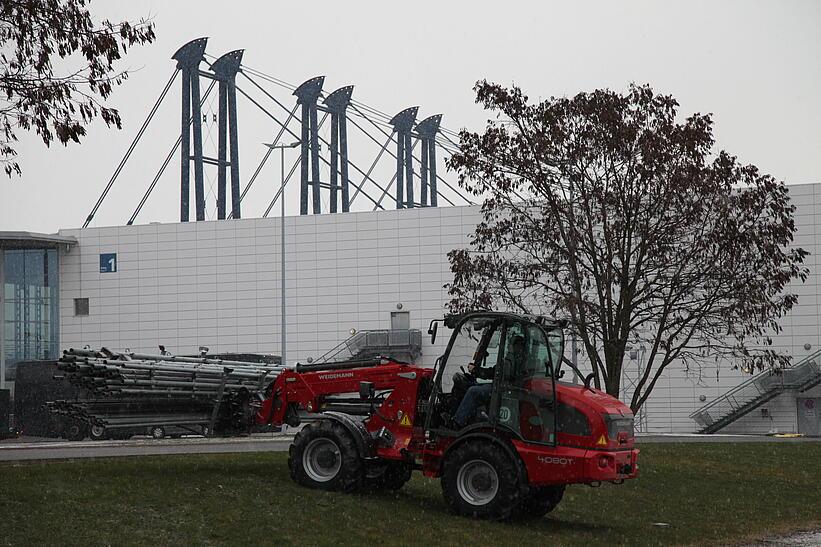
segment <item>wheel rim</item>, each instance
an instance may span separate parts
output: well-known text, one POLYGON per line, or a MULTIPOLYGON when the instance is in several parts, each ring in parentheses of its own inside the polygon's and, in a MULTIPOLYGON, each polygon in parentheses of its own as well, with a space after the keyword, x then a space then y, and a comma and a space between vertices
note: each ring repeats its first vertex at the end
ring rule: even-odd
POLYGON ((337 444, 332 440, 325 438, 318 438, 311 441, 307 446, 303 454, 303 467, 307 475, 313 480, 317 482, 327 482, 336 477, 340 470, 342 463, 341 452, 337 444))
POLYGON ((90 431, 92 436, 97 437, 102 437, 104 433, 104 428, 101 426, 94 425, 96 426, 92 426, 90 431))
POLYGON ((158 427, 159 428, 154 428, 152 431, 152 435, 153 437, 158 439, 163 437, 164 435, 164 431, 163 429, 158 427))
POLYGON ((459 470, 457 477, 457 488, 460 495, 464 500, 472 505, 479 506, 486 505, 494 499, 499 489, 499 481, 497 472, 490 464, 482 460, 473 460, 463 465, 459 470))

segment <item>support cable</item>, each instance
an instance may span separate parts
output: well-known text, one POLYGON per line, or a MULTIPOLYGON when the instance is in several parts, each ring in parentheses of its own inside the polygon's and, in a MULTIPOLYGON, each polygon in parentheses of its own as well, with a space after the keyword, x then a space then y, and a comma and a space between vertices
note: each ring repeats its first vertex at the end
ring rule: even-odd
MULTIPOLYGON (((273 199, 267 208, 262 218, 267 218, 270 212, 274 206, 281 193, 283 188, 281 186, 277 191, 273 199)), ((287 185, 292 177, 296 169, 300 162, 300 158, 298 158, 293 164, 285 180, 283 187, 287 187, 287 185)), ((351 181, 348 182, 357 189, 357 194, 361 188, 351 181)), ((372 198, 363 192, 364 195, 373 201, 372 198)), ((379 208, 384 209, 383 207, 379 206, 379 208)))
POLYGON ((446 140, 450 142, 453 146, 455 146, 457 150, 461 150, 461 146, 453 141, 451 138, 446 135, 443 135, 446 140))
MULTIPOLYGON (((132 225, 162 175, 182 142, 182 135, 180 135, 175 144, 152 181, 140 202, 126 225, 132 225)), ((216 83, 216 80, 212 80, 210 84, 207 88, 200 101, 200 106, 202 106, 216 83)), ((193 119, 193 116, 189 118, 187 130, 190 126, 193 119)))
MULTIPOLYGON (((518 192, 514 190, 515 191, 512 191, 514 195, 524 202, 528 200, 518 192)), ((448 153, 449 153, 451 157, 452 157, 454 153, 450 150, 446 148, 443 147, 443 150, 448 153)))
MULTIPOLYGON (((274 150, 273 146, 277 145, 285 131, 285 128, 295 116, 296 110, 300 107, 297 104, 290 113, 288 118, 274 139, 272 143, 263 157, 255 171, 243 190, 240 196, 240 204, 248 192, 255 181, 274 150)), ((230 220, 233 216, 233 211, 226 217, 230 220)))
MULTIPOLYGON (((380 205, 384 198, 388 193, 396 181, 399 172, 394 172, 394 173, 385 190, 379 198, 378 202, 380 205)), ((411 153, 416 146, 419 142, 419 139, 415 139, 412 145, 411 149, 411 153)), ((411 203, 413 200, 413 196, 409 196, 411 203)), ((376 207, 372 210, 376 211, 376 207)))
MULTIPOLYGON (((294 138, 301 141, 301 137, 299 136, 291 130, 287 128, 287 124, 282 123, 279 119, 252 97, 244 90, 238 86, 236 86, 237 91, 238 91, 250 101, 258 108, 278 124, 294 138)), ((276 99, 249 77, 243 73, 241 73, 252 83, 286 112, 291 112, 283 104, 276 99)))
MULTIPOLYGON (((247 71, 260 78, 292 91, 296 89, 297 86, 253 67, 242 65, 242 69, 247 71)), ((350 103, 370 112, 375 116, 381 118, 378 122, 390 127, 389 120, 393 117, 388 114, 374 107, 360 101, 352 99, 350 103)), ((452 135, 457 138, 459 133, 443 126, 440 126, 440 132, 452 135)), ((361 117, 366 117, 360 112, 357 114, 361 117)))
MULTIPOLYGON (((386 150, 392 141, 393 135, 391 135, 385 143, 381 147, 379 152, 369 168, 366 174, 369 177, 376 166, 379 160, 386 150)), ((353 196, 349 201, 349 206, 352 205, 355 199, 359 193, 359 189, 357 189, 353 196)), ((360 184, 364 184, 365 180, 364 178, 360 184)))
MULTIPOLYGON (((377 124, 381 124, 392 129, 389 123, 391 116, 373 107, 352 98, 351 107, 357 116, 365 119, 387 136, 387 132, 377 124), (376 121, 359 109, 363 109, 382 119, 376 121)), ((256 82, 243 72, 249 72, 255 76, 292 91, 298 87, 255 68, 244 65, 242 74, 258 88, 281 107, 287 111, 283 105, 256 82)), ((437 173, 435 177, 469 205, 476 204, 464 196, 461 192, 446 181, 437 173)), ((461 147, 446 135, 447 133, 458 137, 458 133, 444 127, 440 126, 440 132, 445 139, 458 150, 461 147)), ((435 139, 436 143, 444 150, 452 155, 453 151, 441 140, 435 139)), ((454 204, 437 189, 437 195, 452 205, 454 204)), ((349 116, 349 120, 367 135, 373 139, 369 133, 359 126, 349 116)), ((351 162, 357 170, 362 171, 351 162)), ((368 175, 367 179, 373 182, 368 175)), ((420 158, 414 157, 418 162, 420 158)), ((324 97, 324 93, 319 94, 324 97)))
MULTIPOLYGON (((386 190, 389 191, 393 185, 396 181, 398 172, 393 174, 391 180, 387 186, 386 190)), ((448 197, 443 195, 437 191, 437 195, 445 201, 452 206, 456 206, 448 197)), ((411 148, 411 151, 413 151, 422 139, 415 139, 411 148)), ((387 193, 383 193, 378 202, 381 203, 387 193)), ((375 212, 376 208, 373 209, 375 212)))
MULTIPOLYGON (((386 141, 385 145, 381 145, 382 147, 376 159, 369 170, 368 175, 372 171, 375 166, 377 162, 386 150, 395 160, 397 155, 389 149, 388 145, 392 140, 395 132, 390 134, 385 133, 388 137, 388 141, 386 141)), ((349 121, 357 128, 361 131, 373 141, 377 144, 380 144, 374 137, 352 119, 349 118, 349 121)), ((396 173, 393 177, 385 189, 383 189, 383 193, 379 200, 380 205, 385 195, 396 180, 396 173)), ((453 202, 437 190, 437 195, 440 197, 452 206, 456 206, 453 202)), ((418 143, 419 139, 416 139, 411 150, 415 149, 418 143)), ((421 173, 413 172, 413 173, 421 178, 421 173)), ((352 198, 350 201, 351 205, 353 202, 352 198)), ((355 193, 354 197, 357 195, 355 193)), ((439 178, 437 175, 437 179, 439 178)), ((412 157, 416 158, 415 156, 412 157)))
POLYGON ((96 214, 132 153, 151 121, 179 73, 179 70, 175 69, 171 77, 136 135, 102 193, 84 223, 83 228, 89 227, 88 226, 96 214))
MULTIPOLYGON (((282 186, 279 187, 273 199, 264 213, 263 218, 267 218, 268 215, 274 206, 282 191, 289 181, 291 177, 295 171, 300 162, 301 157, 297 159, 292 166, 282 186)), ((323 117, 320 120, 317 125, 317 131, 322 128, 322 127, 329 115, 328 113, 325 113, 323 117)), ((273 150, 272 146, 270 149, 273 150)))
POLYGON ((277 191, 274 197, 263 214, 263 218, 267 218, 269 213, 270 213, 285 187, 286 187, 297 168, 300 162, 300 158, 296 158, 298 159, 293 163, 291 168, 281 187, 277 189, 277 191))
MULTIPOLYGON (((278 119, 243 90, 237 86, 236 89, 252 102, 264 113, 281 126, 297 140, 302 139, 294 133, 283 124, 278 119)), ((241 72, 248 80, 286 112, 290 112, 286 107, 251 78, 245 74, 241 72)), ((348 164, 361 174, 366 176, 366 178, 378 188, 383 191, 386 190, 363 171, 353 162, 348 159, 348 164)), ((362 189, 362 193, 375 204, 378 203, 362 189)), ((329 146, 328 141, 319 135, 319 139, 325 146, 329 146)), ((330 167, 330 162, 324 156, 320 156, 321 160, 330 167)), ((351 183, 357 189, 362 187, 351 183)))
MULTIPOLYGON (((453 191, 463 200, 470 205, 475 205, 473 202, 466 198, 457 190, 436 173, 436 179, 444 184, 453 191)), ((360 114, 380 131, 387 136, 387 132, 377 125, 369 118, 360 112, 360 114)), ((437 195, 441 197, 453 205, 453 203, 444 196, 437 188, 437 195)), ((350 121, 367 135, 370 136, 367 132, 352 120, 350 121)), ((357 105, 351 105, 351 108, 358 111, 357 105)), ((391 151, 387 151, 396 159, 396 155, 391 151)), ((418 161, 416 162, 422 162, 417 157, 411 156, 418 161)), ((445 149, 446 151, 450 152, 449 150, 445 149)))

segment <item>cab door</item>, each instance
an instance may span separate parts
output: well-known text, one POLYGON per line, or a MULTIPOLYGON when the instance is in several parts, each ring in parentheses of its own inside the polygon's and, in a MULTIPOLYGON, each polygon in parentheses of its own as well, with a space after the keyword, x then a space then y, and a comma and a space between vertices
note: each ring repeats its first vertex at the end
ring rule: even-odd
POLYGON ((496 374, 494 395, 491 402, 491 417, 498 425, 510 430, 527 442, 546 444, 556 444, 556 401, 554 377, 554 363, 558 362, 556 340, 549 340, 543 329, 538 324, 512 321, 506 325, 500 359, 496 374))
POLYGON ((495 315, 489 314, 470 317, 456 326, 445 353, 437 362, 437 371, 436 380, 429 398, 427 417, 425 423, 425 430, 441 427, 443 414, 453 416, 466 392, 472 385, 492 382, 493 380, 469 380, 469 375, 465 374, 470 365, 482 368, 493 368, 498 371, 497 363, 500 350, 503 319, 495 315))

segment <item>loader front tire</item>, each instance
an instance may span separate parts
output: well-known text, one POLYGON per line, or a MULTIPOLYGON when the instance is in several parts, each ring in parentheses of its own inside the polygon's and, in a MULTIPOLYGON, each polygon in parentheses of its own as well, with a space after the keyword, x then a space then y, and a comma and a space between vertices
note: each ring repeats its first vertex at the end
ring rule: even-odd
POLYGON ((512 516, 521 501, 523 473, 519 462, 510 457, 506 451, 494 443, 479 440, 467 442, 453 449, 444 462, 441 482, 444 497, 451 510, 460 515, 489 520, 505 520, 512 516))
POLYGON ((565 485, 555 486, 531 487, 529 492, 523 499, 520 506, 520 511, 522 515, 532 517, 542 517, 556 508, 563 496, 565 489, 565 485))
POLYGON ((300 485, 321 490, 349 492, 355 490, 361 486, 363 479, 363 462, 352 437, 342 425, 330 420, 322 420, 315 423, 306 425, 296 436, 289 450, 288 463, 292 479, 300 485))

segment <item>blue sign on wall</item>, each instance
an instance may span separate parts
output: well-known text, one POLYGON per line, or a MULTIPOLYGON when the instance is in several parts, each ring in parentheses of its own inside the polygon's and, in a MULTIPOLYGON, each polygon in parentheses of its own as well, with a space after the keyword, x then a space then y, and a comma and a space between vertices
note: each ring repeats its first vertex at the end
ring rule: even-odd
POLYGON ((117 253, 100 253, 100 273, 115 273, 117 270, 117 253))

